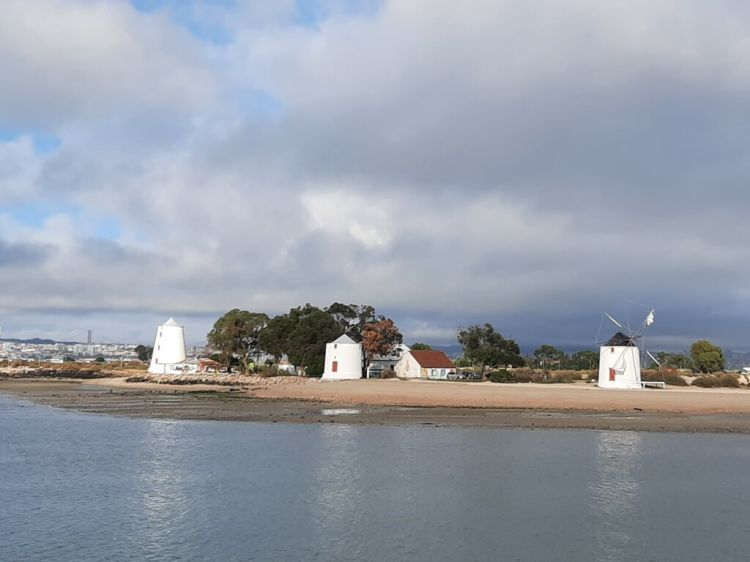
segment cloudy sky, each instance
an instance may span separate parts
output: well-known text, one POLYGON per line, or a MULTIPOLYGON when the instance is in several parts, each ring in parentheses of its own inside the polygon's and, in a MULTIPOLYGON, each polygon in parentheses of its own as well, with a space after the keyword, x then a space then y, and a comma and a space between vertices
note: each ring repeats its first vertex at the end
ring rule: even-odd
POLYGON ((750 4, 741 0, 385 0, 3 0, 0 10, 0 320, 3 337, 84 337, 89 327, 98 341, 149 342, 158 322, 172 316, 186 324, 188 341, 200 342, 217 316, 234 307, 276 314, 306 301, 323 307, 334 301, 369 303, 396 320, 409 341, 454 342, 456 326, 488 321, 528 349, 545 342, 568 348, 592 347, 604 310, 637 324, 653 304, 658 316, 650 335, 651 347, 677 350, 702 337, 736 350, 750 349, 750 4))

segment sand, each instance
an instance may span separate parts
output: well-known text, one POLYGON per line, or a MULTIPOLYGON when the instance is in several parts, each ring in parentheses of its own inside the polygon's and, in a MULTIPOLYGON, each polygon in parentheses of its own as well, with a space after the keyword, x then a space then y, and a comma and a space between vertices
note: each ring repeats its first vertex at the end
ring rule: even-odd
POLYGON ((146 383, 127 383, 123 377, 80 381, 18 380, 0 380, 0 391, 35 403, 95 413, 133 417, 207 420, 398 425, 402 424, 479 427, 547 428, 750 433, 750 389, 732 389, 671 388, 664 390, 622 391, 600 389, 583 383, 568 385, 470 383, 429 381, 367 380, 333 382, 286 377, 277 379, 252 379, 244 386, 178 385, 146 383))

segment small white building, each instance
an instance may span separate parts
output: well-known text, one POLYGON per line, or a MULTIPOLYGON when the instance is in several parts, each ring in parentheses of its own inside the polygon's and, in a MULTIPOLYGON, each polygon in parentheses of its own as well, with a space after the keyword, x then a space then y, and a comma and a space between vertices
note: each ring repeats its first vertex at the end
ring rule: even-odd
POLYGON ((380 378, 382 372, 386 370, 395 370, 395 366, 401 357, 405 352, 410 351, 410 348, 404 344, 397 344, 388 355, 377 355, 373 357, 367 369, 366 376, 368 378, 380 378))
POLYGON ((598 386, 603 388, 616 389, 642 389, 641 378, 640 355, 636 342, 636 338, 627 336, 621 332, 617 332, 606 344, 600 347, 600 354, 598 386))
POLYGON ((154 343, 151 361, 148 372, 156 374, 180 374, 187 371, 188 367, 185 362, 186 358, 186 351, 184 337, 184 326, 178 325, 172 317, 166 322, 158 327, 154 343))
POLYGON ((362 376, 362 349, 361 345, 353 340, 348 336, 344 334, 332 342, 328 343, 326 348, 324 372, 321 378, 332 380, 343 380, 360 379, 362 376))
POLYGON ((397 377, 402 378, 416 378, 442 380, 448 379, 450 374, 455 374, 456 370, 455 365, 449 357, 441 351, 429 350, 411 350, 404 353, 396 364, 394 368, 397 377))

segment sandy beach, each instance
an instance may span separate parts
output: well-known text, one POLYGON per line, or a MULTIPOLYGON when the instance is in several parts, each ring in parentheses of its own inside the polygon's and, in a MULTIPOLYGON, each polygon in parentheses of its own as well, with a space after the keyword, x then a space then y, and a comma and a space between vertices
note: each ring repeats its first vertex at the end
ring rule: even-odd
POLYGON ((34 403, 95 413, 133 417, 178 419, 315 423, 450 425, 484 427, 546 428, 750 433, 750 389, 724 389, 670 388, 666 390, 624 391, 604 390, 587 384, 558 385, 474 383, 388 380, 369 380, 331 382, 290 377, 271 379, 249 378, 249 384, 235 386, 158 384, 147 382, 129 383, 122 377, 80 381, 0 379, 0 391, 34 403))

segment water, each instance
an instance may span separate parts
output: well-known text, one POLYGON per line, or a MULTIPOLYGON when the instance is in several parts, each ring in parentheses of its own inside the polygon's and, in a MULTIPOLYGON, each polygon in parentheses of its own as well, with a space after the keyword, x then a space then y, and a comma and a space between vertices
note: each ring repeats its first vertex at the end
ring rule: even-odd
POLYGON ((750 437, 736 436, 577 431, 541 431, 462 428, 348 426, 343 424, 302 425, 121 419, 39 407, 0 395, 0 560, 219 560, 542 560, 644 560, 667 561, 746 560, 748 556, 750 497, 746 476, 750 461, 750 437))

